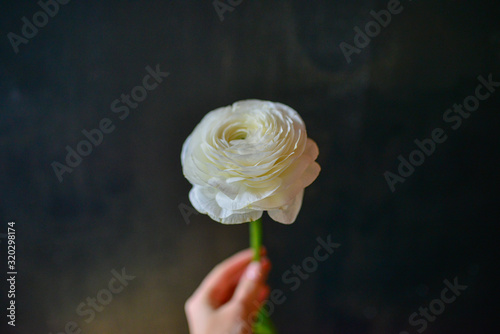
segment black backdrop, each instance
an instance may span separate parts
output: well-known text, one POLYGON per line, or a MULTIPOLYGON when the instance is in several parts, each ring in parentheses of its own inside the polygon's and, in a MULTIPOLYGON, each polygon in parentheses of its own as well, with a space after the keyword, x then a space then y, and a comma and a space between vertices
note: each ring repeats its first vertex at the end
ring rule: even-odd
POLYGON ((438 315, 429 319, 425 333, 494 333, 498 327, 497 238, 499 187, 499 92, 493 92, 460 124, 442 119, 449 108, 466 101, 473 103, 480 77, 500 82, 500 7, 497 1, 404 1, 385 28, 371 31, 370 42, 358 37, 358 50, 346 58, 340 46, 343 41, 355 48, 356 26, 361 29, 392 1, 361 0, 357 1, 232 1, 233 7, 219 16, 211 1, 69 1, 44 25, 42 14, 37 34, 13 48, 11 32, 21 37, 24 15, 30 22, 41 7, 34 1, 2 1, 0 13, 0 233, 7 233, 7 221, 16 221, 16 328, 6 326, 7 287, 6 281, 7 239, 2 239, 2 327, 14 333, 61 333, 72 320, 85 333, 187 333, 182 305, 210 269, 224 258, 247 246, 247 225, 223 226, 202 215, 191 214, 186 221, 178 207, 186 208, 190 186, 182 175, 179 156, 184 139, 206 112, 242 99, 255 98, 282 102, 298 110, 306 122, 309 136, 319 144, 321 175, 306 191, 303 207, 296 223, 287 227, 264 217, 265 242, 274 265, 269 284, 285 292, 286 301, 274 309, 272 317, 282 333, 415 333, 424 326, 410 323, 411 314, 431 305, 438 315), (60 183, 52 167, 53 161, 64 163, 67 145, 74 149, 85 138, 81 131, 95 129, 104 118, 110 118, 114 128, 60 183), (398 173, 399 155, 406 159, 418 148, 414 141, 431 137, 435 128, 442 128, 447 138, 392 192, 383 173, 398 173), (330 237, 341 246, 292 291, 281 275, 311 256, 319 238, 330 237), (95 297, 122 268, 135 278, 89 323, 75 311, 89 297, 95 297), (140 84, 149 66, 170 74, 121 120, 110 104, 140 84), (444 279, 468 286, 455 300, 439 310, 444 279))

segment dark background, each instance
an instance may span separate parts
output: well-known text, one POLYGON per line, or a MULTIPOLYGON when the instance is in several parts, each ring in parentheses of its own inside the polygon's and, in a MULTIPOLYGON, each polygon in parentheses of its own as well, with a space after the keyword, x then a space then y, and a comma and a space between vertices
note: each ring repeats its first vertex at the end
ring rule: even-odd
MULTIPOLYGON (((426 328, 425 333, 498 333, 498 283, 494 274, 498 268, 499 179, 498 140, 500 92, 491 95, 455 132, 441 119, 445 111, 474 93, 480 75, 500 81, 500 7, 497 1, 403 1, 404 10, 348 63, 339 48, 341 42, 353 43, 355 28, 373 20, 369 11, 385 9, 388 1, 345 1, 244 1, 220 20, 211 1, 71 1, 15 54, 6 34, 20 34, 23 15, 30 19, 40 8, 35 1, 1 1, 0 15, 0 233, 6 233, 8 221, 15 220, 17 237, 17 319, 14 333, 60 333, 68 321, 77 321, 84 333, 188 333, 182 304, 215 264, 248 245, 247 225, 223 226, 202 215, 191 215, 187 224, 177 206, 188 203, 189 183, 183 178, 179 157, 182 143, 206 112, 242 99, 253 98, 283 102, 297 110, 306 122, 309 136, 319 144, 321 175, 306 191, 303 207, 295 224, 286 227, 264 216, 265 243, 274 266, 269 284, 286 292, 287 302, 277 307, 272 317, 282 333, 418 333, 407 321, 411 314, 440 296, 444 278, 469 287, 426 328), (385 171, 397 172, 399 154, 407 157, 416 147, 413 140, 428 138, 435 127, 445 128, 448 139, 392 193, 383 175, 385 171), (73 148, 84 138, 81 131, 96 128, 102 118, 111 118, 116 129, 60 183, 51 166, 52 161, 64 162, 67 144, 73 148), (89 325, 74 311, 79 304, 107 286, 112 270, 124 268, 136 277, 89 325), (280 278, 284 272, 313 254, 317 237, 330 236, 342 246, 293 292, 280 278), (110 109, 110 103, 142 82, 147 65, 171 73, 123 122, 110 109)), ((6 240, 2 239, 2 309, 6 310, 6 240)), ((7 322, 2 310, 2 326, 7 322)))

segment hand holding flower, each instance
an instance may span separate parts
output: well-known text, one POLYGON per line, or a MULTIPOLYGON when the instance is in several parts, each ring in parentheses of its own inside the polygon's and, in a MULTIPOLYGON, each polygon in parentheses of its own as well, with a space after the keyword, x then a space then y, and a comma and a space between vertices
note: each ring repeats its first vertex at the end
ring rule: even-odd
POLYGON ((191 334, 249 334, 255 316, 262 303, 269 296, 269 288, 265 283, 270 267, 269 259, 263 257, 260 262, 251 262, 253 254, 251 249, 247 249, 236 254, 221 263, 213 269, 186 303, 185 308, 191 334))

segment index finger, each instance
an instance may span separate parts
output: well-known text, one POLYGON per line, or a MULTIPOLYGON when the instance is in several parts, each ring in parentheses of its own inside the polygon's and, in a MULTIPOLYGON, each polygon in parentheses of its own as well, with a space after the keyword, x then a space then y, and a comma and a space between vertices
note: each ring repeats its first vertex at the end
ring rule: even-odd
MULTIPOLYGON (((253 249, 245 249, 233 255, 216 266, 207 276, 200 285, 194 294, 196 295, 200 294, 206 297, 217 285, 227 283, 225 282, 230 282, 235 275, 240 275, 244 271, 248 264, 252 261, 253 253, 253 249)), ((263 247, 260 254, 264 256, 266 252, 263 247)))

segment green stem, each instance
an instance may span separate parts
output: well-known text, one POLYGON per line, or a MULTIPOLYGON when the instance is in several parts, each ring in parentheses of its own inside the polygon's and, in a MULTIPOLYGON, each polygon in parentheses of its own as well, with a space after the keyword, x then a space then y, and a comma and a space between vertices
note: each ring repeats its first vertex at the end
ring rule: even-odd
POLYGON ((249 227, 250 225, 250 245, 253 250, 254 254, 253 255, 253 260, 256 261, 260 261, 260 254, 262 246, 262 221, 260 217, 259 219, 250 222, 249 227))
MULTIPOLYGON (((262 245, 262 222, 261 218, 256 220, 249 223, 250 235, 250 245, 253 250, 253 261, 260 261, 261 256, 260 256, 262 245)), ((273 324, 264 308, 261 308, 258 313, 256 322, 252 325, 253 333, 256 334, 278 334, 273 324)))

